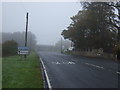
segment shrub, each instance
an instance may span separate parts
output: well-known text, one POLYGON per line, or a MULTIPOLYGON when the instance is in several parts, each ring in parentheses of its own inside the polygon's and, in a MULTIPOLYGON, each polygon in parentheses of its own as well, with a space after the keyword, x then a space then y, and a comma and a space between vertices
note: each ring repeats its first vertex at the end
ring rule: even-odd
POLYGON ((9 40, 5 42, 2 44, 2 56, 8 56, 17 54, 17 49, 18 45, 17 42, 16 42, 13 40, 9 40))

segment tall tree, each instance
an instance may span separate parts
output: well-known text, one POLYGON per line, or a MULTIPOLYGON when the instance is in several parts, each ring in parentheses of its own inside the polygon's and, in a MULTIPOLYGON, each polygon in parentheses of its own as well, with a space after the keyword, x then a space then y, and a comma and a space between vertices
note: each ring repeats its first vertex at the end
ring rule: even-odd
POLYGON ((110 21, 109 25, 110 23, 112 25, 116 28, 118 35, 117 34, 118 38, 117 36, 117 42, 120 43, 120 1, 116 2, 112 2, 108 4, 108 6, 112 7, 117 11, 115 12, 113 17, 109 17, 110 21))
POLYGON ((109 48, 113 47, 114 38, 116 38, 116 33, 113 32, 110 28, 110 24, 108 24, 109 20, 109 17, 112 17, 114 13, 114 8, 109 6, 108 6, 107 2, 93 2, 89 3, 84 2, 83 4, 82 2, 83 10, 78 12, 79 13, 71 18, 73 22, 70 25, 67 29, 68 30, 63 30, 62 35, 63 35, 65 39, 69 39, 73 41, 76 49, 85 48, 103 48, 105 50, 108 46, 109 48))
POLYGON ((117 44, 116 42, 117 46, 115 47, 116 49, 115 53, 116 51, 117 55, 117 58, 119 62, 120 60, 120 1, 116 2, 113 2, 108 4, 108 6, 110 6, 114 8, 115 8, 116 12, 115 11, 114 17, 110 17, 110 24, 114 27, 116 28, 117 34, 117 44))

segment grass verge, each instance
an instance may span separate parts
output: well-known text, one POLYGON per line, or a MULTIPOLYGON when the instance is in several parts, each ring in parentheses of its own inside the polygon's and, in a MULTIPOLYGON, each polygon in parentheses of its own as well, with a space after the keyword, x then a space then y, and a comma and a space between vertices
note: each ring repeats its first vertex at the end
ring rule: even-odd
POLYGON ((0 56, 0 90, 2 89, 2 58, 0 56))
POLYGON ((26 58, 28 59, 21 58, 20 56, 16 55, 17 56, 4 57, 2 60, 2 88, 43 88, 42 71, 41 73, 39 61, 38 59, 40 58, 34 53, 32 53, 26 58))

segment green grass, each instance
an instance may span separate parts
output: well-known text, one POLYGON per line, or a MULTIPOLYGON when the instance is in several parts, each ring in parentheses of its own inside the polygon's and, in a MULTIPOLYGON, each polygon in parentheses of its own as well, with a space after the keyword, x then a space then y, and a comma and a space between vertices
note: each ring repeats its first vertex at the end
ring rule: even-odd
POLYGON ((2 88, 43 88, 43 84, 42 75, 39 62, 38 57, 35 53, 30 53, 32 54, 28 56, 27 59, 22 58, 21 60, 21 57, 17 55, 15 56, 6 57, 2 59, 2 66, 3 64, 2 71, 3 69, 2 74, 2 88))
POLYGON ((1 90, 2 86, 2 58, 0 58, 0 90, 1 90))

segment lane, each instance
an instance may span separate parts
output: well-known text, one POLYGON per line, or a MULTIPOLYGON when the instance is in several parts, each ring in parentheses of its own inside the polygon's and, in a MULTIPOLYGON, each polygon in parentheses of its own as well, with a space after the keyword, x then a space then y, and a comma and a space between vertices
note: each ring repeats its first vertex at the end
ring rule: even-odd
POLYGON ((87 58, 77 57, 69 55, 62 54, 53 52, 39 52, 39 54, 43 61, 46 69, 47 71, 48 76, 50 80, 51 86, 54 88, 117 88, 118 86, 118 74, 114 72, 117 71, 117 63, 109 61, 107 61, 101 60, 103 61, 89 59, 87 58), (104 68, 99 68, 102 67, 104 68), (108 70, 110 69, 111 71, 108 70), (105 64, 106 63, 108 64, 105 64))
MULTIPOLYGON (((91 64, 102 67, 106 67, 104 68, 109 71, 117 72, 118 65, 115 61, 104 59, 100 59, 96 58, 98 59, 94 58, 89 58, 78 56, 72 56, 68 55, 67 57, 67 55, 63 55, 64 57, 63 58, 67 60, 69 60, 70 58, 70 60, 79 62, 83 63, 87 63, 91 64)), ((61 58, 62 57, 58 55, 57 57, 61 58)))

